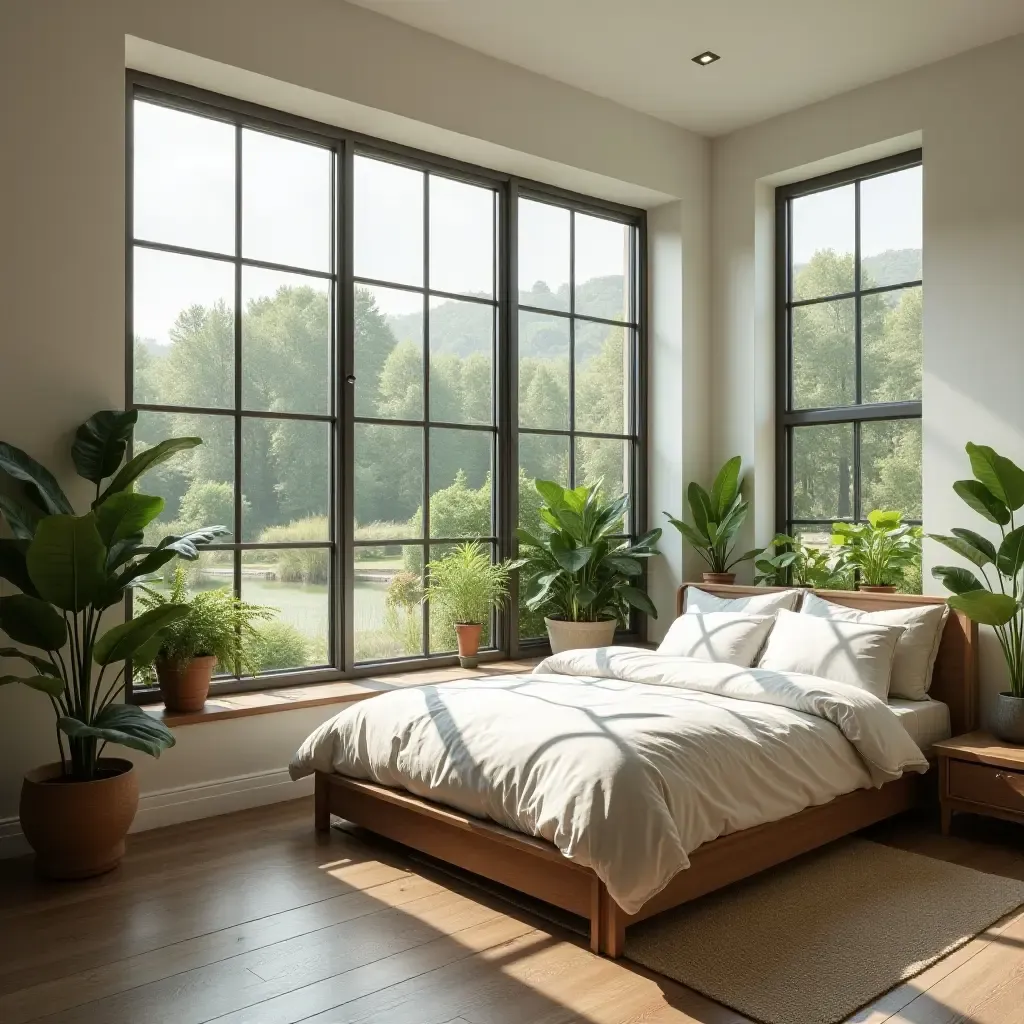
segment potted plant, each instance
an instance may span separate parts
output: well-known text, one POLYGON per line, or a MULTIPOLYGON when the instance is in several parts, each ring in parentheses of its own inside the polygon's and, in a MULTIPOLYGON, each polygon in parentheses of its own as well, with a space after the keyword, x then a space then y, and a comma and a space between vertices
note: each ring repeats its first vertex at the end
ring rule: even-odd
POLYGON ((626 624, 632 607, 656 619, 657 611, 642 586, 643 561, 658 553, 655 546, 663 531, 652 529, 633 544, 615 538, 623 532, 623 518, 629 502, 626 494, 609 501, 600 496, 600 484, 567 489, 554 482, 538 480, 534 485, 543 500, 539 513, 543 525, 536 534, 521 528, 515 531, 524 555, 510 567, 519 570, 526 590, 525 606, 532 611, 543 611, 553 653, 571 649, 606 646, 613 641, 616 624, 626 624))
POLYGON ((734 557, 733 541, 746 517, 748 506, 740 492, 741 457, 737 456, 727 461, 716 476, 710 494, 696 482, 691 481, 687 488, 687 500, 693 521, 692 526, 668 514, 663 513, 707 564, 709 570, 702 573, 703 582, 711 584, 732 584, 735 580, 734 566, 754 558, 759 552, 755 549, 734 557))
POLYGON ((148 585, 140 587, 139 604, 147 611, 173 606, 186 608, 186 613, 163 628, 159 634, 159 647, 147 661, 137 658, 134 665, 145 668, 150 664, 154 667, 166 709, 173 712, 200 712, 206 701, 215 667, 219 666, 236 674, 257 675, 264 661, 264 636, 252 625, 255 621, 273 618, 275 610, 242 601, 224 588, 198 592, 190 598, 188 594, 188 576, 184 566, 178 565, 175 569, 169 594, 161 594, 148 585))
POLYGON ((832 543, 839 548, 839 565, 845 569, 854 571, 860 576, 856 588, 865 592, 894 593, 904 571, 914 565, 921 555, 921 528, 903 523, 901 511, 872 510, 868 515, 868 523, 837 522, 833 524, 832 543))
POLYGON ((1024 589, 1021 582, 1021 572, 1024 567, 1024 526, 1016 525, 1014 513, 1024 507, 1024 471, 989 447, 968 443, 966 449, 974 476, 973 480, 958 480, 953 485, 954 491, 976 512, 1000 529, 999 545, 971 530, 955 528, 950 535, 928 534, 932 538, 967 560, 981 573, 981 580, 973 570, 957 566, 934 566, 931 573, 954 594, 947 603, 979 623, 993 627, 1008 669, 1010 690, 998 694, 993 730, 999 738, 1011 743, 1024 744, 1024 589))
POLYGON ((777 534, 766 550, 754 559, 755 583, 768 586, 793 586, 836 590, 853 589, 848 568, 842 564, 834 548, 808 545, 798 536, 777 534))
POLYGON ((105 611, 122 606, 129 586, 179 556, 196 559, 199 547, 227 531, 215 526, 180 536, 167 536, 154 546, 143 544, 143 529, 161 513, 164 499, 135 492, 135 483, 143 473, 179 452, 201 444, 200 438, 171 438, 147 449, 122 465, 138 412, 98 412, 77 430, 71 454, 78 473, 96 486, 91 509, 78 517, 54 476, 22 450, 0 443, 0 468, 14 483, 18 494, 0 494, 0 511, 14 537, 0 540, 0 575, 21 592, 0 598, 0 627, 17 646, 0 648, 0 656, 22 661, 27 674, 1 676, 0 683, 19 683, 47 695, 54 712, 59 760, 26 773, 20 796, 21 826, 46 875, 63 878, 88 877, 114 868, 124 853, 124 838, 138 808, 137 781, 131 760, 101 756, 109 742, 157 756, 175 741, 165 726, 137 706, 116 702, 125 684, 125 660, 148 655, 162 629, 186 614, 188 609, 171 603, 109 628, 102 628, 105 611))
POLYGON ((501 606, 508 600, 510 562, 492 563, 490 555, 478 541, 460 545, 440 559, 427 563, 428 576, 424 596, 440 614, 442 622, 453 626, 456 634, 460 664, 465 668, 474 668, 479 663, 478 652, 483 624, 489 617, 492 609, 501 606))

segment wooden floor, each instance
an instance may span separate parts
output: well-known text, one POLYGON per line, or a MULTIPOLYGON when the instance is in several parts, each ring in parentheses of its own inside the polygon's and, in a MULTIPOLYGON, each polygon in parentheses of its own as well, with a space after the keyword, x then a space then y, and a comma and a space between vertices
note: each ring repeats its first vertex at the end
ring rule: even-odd
MULTIPOLYGON (((404 859, 400 851, 336 832, 320 837, 312 831, 312 801, 302 800, 131 836, 128 858, 118 871, 89 883, 55 884, 36 881, 28 859, 0 862, 0 1023, 9 1024, 42 1020, 64 1024, 282 1024, 301 1021, 313 1024, 567 1024, 572 1021, 599 1024, 735 1024, 746 1019, 648 971, 593 956, 578 939, 404 859)), ((854 1017, 861 1024, 1022 1024, 1024 1020, 1024 914, 1019 914, 854 1017)), ((954 836, 944 840, 929 821, 892 822, 873 831, 876 840, 1024 879, 1024 829, 965 817, 957 820, 954 836)))

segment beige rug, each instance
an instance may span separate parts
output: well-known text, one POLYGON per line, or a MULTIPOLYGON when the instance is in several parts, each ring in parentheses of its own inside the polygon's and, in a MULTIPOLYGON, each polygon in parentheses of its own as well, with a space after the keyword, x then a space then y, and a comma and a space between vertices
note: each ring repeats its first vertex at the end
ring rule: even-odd
MULTIPOLYGON (((1024 883, 859 839, 850 838, 628 929, 624 955, 764 1024, 836 1024, 959 947, 1024 903, 1024 883)), ((479 878, 424 857, 423 861, 574 931, 586 932, 581 919, 479 878)))

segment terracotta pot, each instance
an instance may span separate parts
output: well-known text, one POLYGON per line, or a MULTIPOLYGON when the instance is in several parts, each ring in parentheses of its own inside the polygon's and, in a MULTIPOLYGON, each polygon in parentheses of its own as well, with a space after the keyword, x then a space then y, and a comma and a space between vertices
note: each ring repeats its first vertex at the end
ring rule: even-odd
POLYGON ((707 584, 716 585, 732 585, 735 583, 736 573, 724 573, 702 572, 702 581, 707 584))
POLYGON ((455 623, 458 645, 458 651, 460 663, 464 668, 475 668, 479 663, 478 654, 482 628, 482 623, 455 623))
POLYGON ((998 695, 997 703, 994 709, 994 717, 992 725, 992 731, 999 739, 1012 744, 1024 745, 1024 698, 1015 696, 1008 692, 1003 692, 998 695))
POLYGON ((896 587, 893 585, 873 585, 859 584, 858 589, 861 593, 892 594, 896 593, 896 587))
POLYGON ((615 620, 607 620, 595 622, 575 622, 545 618, 552 653, 556 654, 567 650, 596 648, 609 646, 613 643, 615 630, 617 624, 615 620))
POLYGON ((188 661, 182 662, 166 659, 157 659, 155 667, 166 710, 174 712, 197 712, 203 709, 208 693, 216 660, 215 656, 197 656, 188 661))
POLYGON ((125 836, 136 814, 139 796, 137 777, 131 762, 123 759, 101 758, 97 763, 97 779, 90 781, 75 781, 64 777, 61 763, 47 764, 27 773, 24 778, 20 797, 20 818, 23 833, 35 851, 41 872, 52 878, 70 879, 91 877, 111 870, 117 866, 125 852, 125 836))

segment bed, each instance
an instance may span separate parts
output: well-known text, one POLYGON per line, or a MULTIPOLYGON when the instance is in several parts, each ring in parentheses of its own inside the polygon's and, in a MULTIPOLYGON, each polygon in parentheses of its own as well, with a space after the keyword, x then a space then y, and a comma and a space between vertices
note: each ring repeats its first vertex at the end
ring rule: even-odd
MULTIPOLYGON (((824 695, 786 683, 781 697, 766 691, 762 672, 750 694, 750 673, 717 665, 680 666, 647 652, 623 649, 573 653, 546 661, 538 676, 476 681, 478 702, 498 713, 475 725, 466 742, 485 736, 497 762, 487 765, 480 742, 474 747, 486 782, 475 781, 476 791, 460 775, 476 768, 476 760, 459 760, 435 717, 421 739, 429 771, 402 781, 381 768, 360 779, 361 770, 339 775, 322 756, 298 755, 298 774, 315 773, 315 826, 327 831, 333 814, 386 837, 589 919, 591 949, 614 958, 621 955, 628 926, 916 806, 926 797, 932 775, 920 752, 943 735, 967 732, 976 726, 976 626, 954 611, 947 617, 936 657, 929 702, 860 705, 839 687, 824 695), (514 728, 501 726, 502 701, 526 696, 544 711, 536 729, 546 737, 531 756, 531 776, 577 777, 590 749, 577 746, 571 718, 558 718, 576 698, 561 699, 578 682, 622 688, 630 702, 616 719, 643 718, 645 731, 630 739, 630 721, 616 722, 613 749, 637 743, 646 764, 666 744, 655 720, 685 705, 683 743, 696 741, 701 758, 679 758, 687 767, 716 756, 715 732, 729 732, 728 719, 756 735, 751 764, 731 763, 712 777, 737 789, 729 827, 692 815, 687 843, 663 837, 681 817, 661 813, 661 800, 670 805, 681 782, 663 773, 634 800, 619 799, 617 812, 614 786, 594 785, 598 810, 607 815, 602 842, 616 845, 617 874, 608 873, 601 846, 588 832, 586 856, 575 856, 572 818, 554 821, 535 792, 530 794, 528 824, 511 817, 500 758, 515 759, 514 728), (811 792, 789 794, 794 783, 812 785, 794 769, 776 781, 771 819, 747 828, 750 780, 790 756, 815 774, 811 792), (686 668, 685 689, 673 691, 658 675, 686 668), (866 766, 871 779, 852 782, 842 775, 866 766), (743 717, 726 713, 742 702, 743 717), (764 763, 757 761, 763 736, 764 763), (594 669, 602 657, 609 668, 594 669)), ((823 591, 819 596, 851 608, 870 611, 942 603, 940 598, 823 591)), ((383 734, 380 718, 370 732, 350 732, 359 759, 380 767, 397 741, 383 734)), ((471 689, 436 688, 432 707, 454 715, 475 696, 471 689)), ((701 585, 700 590, 724 597, 766 593, 768 589, 701 585)), ((683 611, 686 586, 679 588, 676 613, 683 611)), ((426 698, 394 696, 392 704, 426 698)), ((324 747, 313 733, 311 750, 324 747)))

